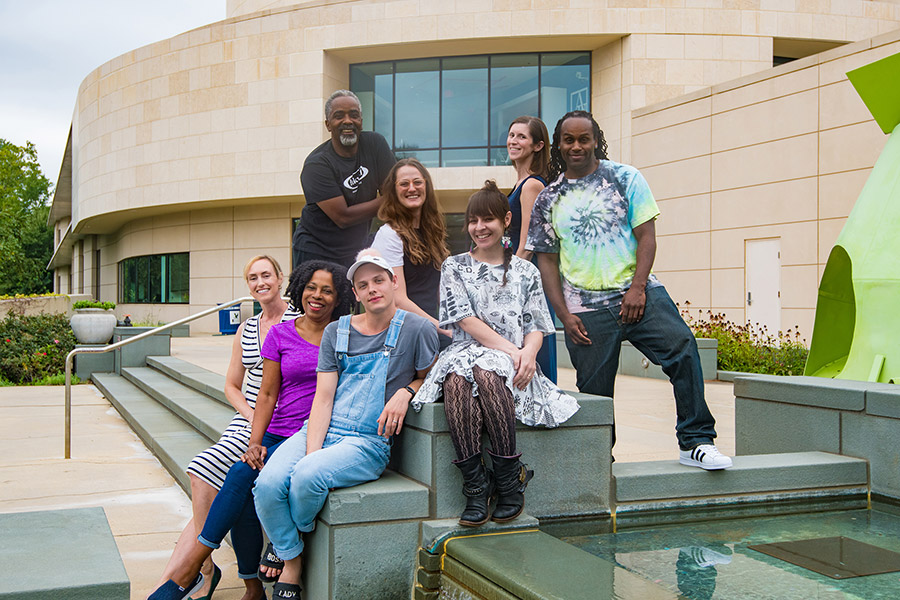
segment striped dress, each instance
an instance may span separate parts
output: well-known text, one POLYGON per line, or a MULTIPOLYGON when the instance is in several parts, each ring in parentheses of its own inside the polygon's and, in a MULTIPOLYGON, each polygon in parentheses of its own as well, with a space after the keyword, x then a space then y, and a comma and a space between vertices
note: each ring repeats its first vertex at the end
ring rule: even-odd
MULTIPOLYGON (((187 472, 194 475, 217 490, 221 489, 228 471, 233 464, 238 461, 248 448, 251 434, 252 424, 237 412, 218 441, 212 446, 196 455, 187 467, 187 472)), ((242 362, 246 372, 246 380, 244 395, 250 407, 254 409, 262 378, 262 359, 260 355, 262 341, 259 336, 259 321, 261 313, 250 318, 245 322, 241 340, 242 362)), ((282 317, 281 322, 291 321, 297 317, 299 313, 289 306, 282 317)))

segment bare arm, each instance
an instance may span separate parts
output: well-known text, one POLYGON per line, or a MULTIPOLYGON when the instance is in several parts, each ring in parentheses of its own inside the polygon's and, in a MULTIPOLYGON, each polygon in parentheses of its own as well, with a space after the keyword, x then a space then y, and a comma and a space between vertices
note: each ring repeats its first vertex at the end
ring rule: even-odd
POLYGON ((307 455, 322 448, 331 421, 334 399, 338 382, 338 374, 336 370, 329 372, 317 372, 317 379, 316 390, 307 426, 307 455))
POLYGON ((516 255, 525 260, 531 261, 533 252, 525 249, 528 231, 530 224, 531 215, 536 198, 544 186, 538 179, 529 179, 524 184, 520 195, 521 213, 521 223, 520 238, 518 248, 516 255))
POLYGON ((566 333, 576 345, 591 345, 586 329, 578 316, 569 312, 563 293, 559 269, 559 253, 546 253, 538 252, 538 267, 540 271, 544 290, 559 319, 563 323, 566 333))
POLYGON ((262 445, 262 439, 271 421, 273 415, 281 385, 281 363, 264 358, 263 367, 263 376, 254 412, 249 447, 242 460, 255 469, 259 469, 263 467, 267 451, 262 445))
POLYGON ((253 411, 246 399, 242 391, 242 386, 245 373, 245 368, 242 361, 242 352, 241 341, 244 328, 243 322, 238 329, 233 340, 231 357, 229 363, 226 374, 224 390, 225 396, 228 401, 235 409, 240 414, 249 421, 253 420, 253 411))
POLYGON ((402 266, 393 267, 393 271, 397 278, 398 287, 395 291, 394 295, 396 304, 398 308, 411 312, 429 320, 437 329, 440 334, 450 337, 452 336, 451 332, 440 328, 438 320, 428 314, 407 296, 404 271, 402 266))
POLYGON ((380 195, 368 201, 348 206, 346 200, 343 196, 339 196, 317 202, 319 207, 339 228, 343 229, 367 220, 375 216, 381 204, 382 200, 380 195))
POLYGON ((645 288, 655 257, 656 248, 655 225, 656 220, 652 219, 632 229, 637 242, 636 257, 636 270, 630 287, 626 292, 621 305, 620 314, 625 323, 632 323, 640 321, 643 316, 646 302, 645 288))
MULTIPOLYGON (((378 419, 378 435, 382 435, 387 438, 392 435, 399 434, 402 428, 409 405, 413 395, 404 387, 397 390, 386 404, 384 409, 378 419)), ((423 383, 429 369, 417 370, 415 378, 409 385, 416 393, 423 383)))

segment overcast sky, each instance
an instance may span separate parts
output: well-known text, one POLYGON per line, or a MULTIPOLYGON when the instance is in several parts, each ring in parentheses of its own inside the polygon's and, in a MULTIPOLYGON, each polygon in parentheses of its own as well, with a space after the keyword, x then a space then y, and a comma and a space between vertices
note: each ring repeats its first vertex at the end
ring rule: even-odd
POLYGON ((21 146, 28 140, 35 143, 44 174, 55 184, 58 175, 79 85, 92 70, 115 57, 131 50, 225 18, 225 0, 21 0, 0 0, 0 137, 21 146))

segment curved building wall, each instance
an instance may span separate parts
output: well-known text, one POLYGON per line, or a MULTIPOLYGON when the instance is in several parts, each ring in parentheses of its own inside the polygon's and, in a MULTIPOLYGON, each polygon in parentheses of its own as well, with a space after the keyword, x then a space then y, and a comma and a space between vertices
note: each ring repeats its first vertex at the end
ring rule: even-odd
MULTIPOLYGON (((59 243, 73 247, 71 262, 58 250, 52 266, 61 269, 80 264, 82 274, 68 277, 70 292, 100 290, 105 299, 116 300, 116 262, 135 255, 185 251, 191 254, 190 312, 244 293, 240 278, 243 256, 253 248, 288 254, 291 217, 298 217, 304 203, 297 178, 307 153, 326 138, 321 107, 331 90, 348 87, 351 63, 460 55, 523 52, 586 51, 591 53, 591 108, 607 135, 611 158, 629 163, 633 157, 633 110, 771 68, 774 50, 782 40, 824 39, 839 43, 862 39, 900 27, 900 6, 892 3, 855 0, 825 5, 796 3, 790 11, 773 10, 764 2, 750 2, 747 9, 731 9, 714 0, 702 8, 669 8, 670 2, 651 0, 648 7, 632 8, 594 1, 585 9, 572 2, 549 3, 553 8, 533 8, 531 2, 434 2, 427 0, 392 2, 276 2, 228 0, 230 18, 127 53, 97 68, 81 84, 73 116, 71 230, 59 243), (272 215, 270 224, 257 228, 248 224, 249 205, 272 215), (215 215, 217 225, 195 220, 206 214, 215 215), (215 285, 224 277, 231 286, 215 285)), ((488 177, 510 186, 514 174, 509 167, 451 167, 431 171, 446 210, 459 211, 470 193, 488 177)), ((157 309, 137 306, 135 314, 157 309)), ((216 329, 212 319, 201 328, 216 329)))

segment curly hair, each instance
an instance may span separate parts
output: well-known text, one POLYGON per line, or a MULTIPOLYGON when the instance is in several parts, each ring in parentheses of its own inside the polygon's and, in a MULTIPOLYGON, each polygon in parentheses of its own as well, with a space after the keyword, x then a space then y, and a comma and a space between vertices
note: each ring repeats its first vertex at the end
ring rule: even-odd
POLYGON ((349 281, 347 277, 347 269, 335 263, 319 260, 311 260, 302 263, 291 272, 286 293, 290 300, 290 304, 297 309, 302 311, 302 297, 304 290, 316 271, 325 271, 330 273, 332 277, 332 284, 335 291, 336 301, 331 317, 333 321, 344 315, 350 314, 354 303, 354 295, 349 281))
MULTIPOLYGON (((499 190, 494 180, 486 180, 484 186, 470 197, 466 209, 464 231, 468 231, 468 223, 478 217, 492 216, 503 222, 509 211, 508 197, 499 190)), ((513 253, 511 246, 505 245, 503 255, 504 259, 503 263, 504 271, 502 285, 505 286, 507 282, 507 274, 513 253)))
POLYGON ((554 130, 552 144, 550 152, 550 177, 548 181, 555 181, 560 175, 566 171, 567 166, 561 155, 560 147, 561 127, 564 122, 571 118, 583 118, 587 119, 592 123, 593 135, 597 143, 594 153, 595 157, 600 160, 604 160, 608 159, 607 151, 608 146, 603 133, 598 124, 589 112, 577 110, 565 114, 557 123, 554 130))
POLYGON ((537 144, 543 142, 544 146, 539 150, 534 152, 529 170, 531 174, 547 177, 549 168, 549 136, 546 126, 542 120, 536 117, 530 116, 520 116, 512 121, 508 129, 508 131, 516 124, 523 124, 527 126, 533 144, 537 144))
POLYGON ((398 161, 389 172, 381 188, 383 200, 377 215, 379 219, 385 222, 396 232, 403 242, 403 247, 413 263, 420 265, 431 263, 438 269, 450 253, 446 243, 447 234, 442 210, 429 172, 419 161, 413 158, 406 158, 398 161), (396 189, 397 177, 400 168, 406 166, 412 167, 419 171, 426 184, 426 195, 421 210, 419 228, 413 228, 413 215, 401 202, 396 189))

